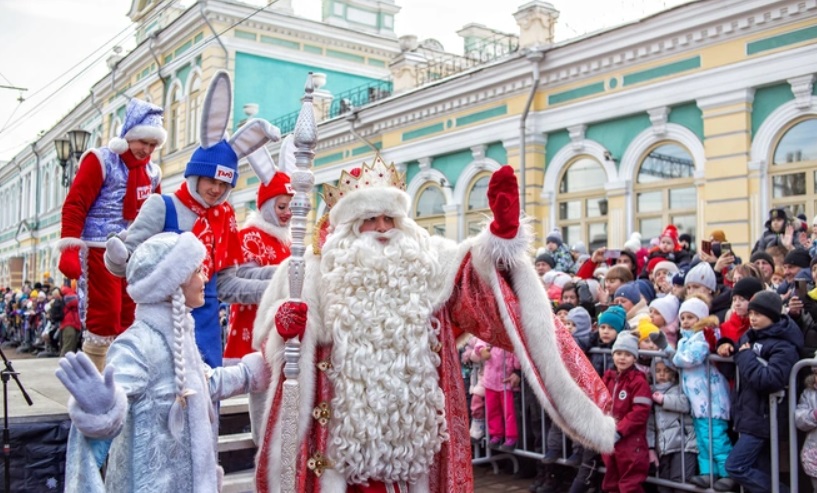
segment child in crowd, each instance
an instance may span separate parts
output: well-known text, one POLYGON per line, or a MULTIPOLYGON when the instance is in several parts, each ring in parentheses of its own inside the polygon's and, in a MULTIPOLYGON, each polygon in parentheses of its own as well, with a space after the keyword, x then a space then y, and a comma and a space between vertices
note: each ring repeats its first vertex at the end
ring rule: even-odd
MULTIPOLYGON (((696 436, 691 417, 689 401, 678 383, 677 372, 670 362, 662 358, 657 358, 655 364, 655 383, 652 387, 652 399, 655 404, 655 414, 649 418, 647 439, 650 449, 650 462, 658 466, 658 477, 681 484, 695 475, 697 458, 696 436)), ((672 493, 679 490, 658 486, 659 493, 672 493)))
POLYGON ((649 312, 647 303, 643 298, 641 292, 635 282, 630 282, 623 285, 616 290, 614 295, 613 302, 624 308, 627 313, 627 323, 631 329, 637 329, 639 324, 642 319, 649 319, 649 312))
POLYGON ((554 313, 559 320, 564 324, 566 324, 567 320, 568 313, 576 306, 574 304, 562 302, 557 305, 554 309, 554 313))
MULTIPOLYGON (((590 347, 605 350, 612 348, 618 336, 626 328, 626 314, 623 308, 617 305, 612 305, 598 316, 598 330, 590 335, 590 347)), ((598 453, 585 447, 582 454, 581 463, 570 489, 570 493, 586 493, 597 480, 595 472, 600 464, 601 459, 598 453)), ((589 356, 594 368, 600 376, 604 376, 606 371, 614 368, 612 354, 605 352, 591 352, 589 356)))
MULTIPOLYGON (((649 318, 645 318, 640 321, 638 328, 631 333, 638 338, 640 351, 657 351, 661 349, 655 342, 656 336, 661 334, 659 327, 652 323, 649 318)), ((641 356, 637 359, 636 366, 647 375, 650 375, 650 369, 652 361, 652 356, 641 356)), ((667 339, 664 336, 664 341, 667 339)), ((663 344, 666 348, 666 343, 663 344)))
MULTIPOLYGON (((802 334, 794 322, 786 315, 782 315, 782 300, 778 294, 765 290, 754 295, 748 305, 751 329, 740 338, 734 361, 741 382, 734 400, 734 430, 740 434, 726 463, 728 474, 748 493, 771 492, 773 479, 768 472, 770 467, 769 452, 770 425, 769 420, 769 395, 787 387, 790 371, 799 358, 798 348, 804 344, 802 334)), ((789 489, 780 483, 780 493, 788 493, 789 489)))
POLYGON ((676 264, 670 261, 662 260, 655 265, 652 276, 652 281, 656 292, 664 295, 672 293, 672 277, 680 271, 676 264))
MULTIPOLYGON (((575 307, 568 313, 565 326, 571 333, 578 346, 586 353, 589 349, 592 321, 588 312, 582 307, 575 307)), ((564 440, 564 432, 557 426, 553 423, 549 429, 547 435, 546 452, 542 460, 543 463, 548 464, 556 462, 560 456, 564 440)), ((567 459, 567 465, 578 466, 581 462, 582 452, 582 448, 579 443, 574 443, 572 449, 572 453, 567 459)))
POLYGON ((805 388, 800 397, 795 413, 795 420, 797 428, 804 432, 808 433, 801 451, 801 459, 803 470, 811 479, 812 489, 813 493, 817 493, 817 375, 812 372, 805 380, 805 388))
POLYGON ((783 283, 785 279, 784 273, 781 265, 776 265, 773 272, 771 276, 770 283, 771 287, 776 291, 783 283))
POLYGON ((515 448, 518 438, 518 432, 514 406, 513 392, 520 390, 512 388, 511 384, 506 382, 513 372, 520 369, 520 364, 514 353, 491 345, 484 341, 478 339, 474 347, 474 351, 484 365, 483 374, 483 385, 485 389, 485 405, 487 425, 491 445, 507 448, 515 448))
POLYGON ((717 352, 720 357, 731 357, 735 352, 737 341, 748 331, 750 324, 748 309, 749 300, 757 293, 764 290, 762 282, 758 279, 751 277, 746 277, 741 279, 737 282, 732 290, 732 305, 730 317, 720 326, 720 338, 717 343, 717 352))
POLYGON ((717 339, 716 330, 718 326, 717 317, 709 317, 709 308, 701 298, 691 297, 682 304, 679 310, 682 337, 678 340, 677 348, 672 358, 672 364, 682 370, 682 387, 690 402, 699 453, 698 460, 700 475, 691 478, 691 482, 697 486, 707 489, 710 485, 710 473, 713 482, 722 480, 721 485, 729 483, 725 464, 732 447, 727 431, 730 414, 729 391, 727 381, 714 365, 708 365, 708 356, 714 349, 713 345, 717 339), (712 440, 712 447, 710 451, 709 419, 711 416, 712 440), (712 470, 710 466, 710 455, 712 459, 712 470))
POLYGON ((558 229, 554 229, 546 236, 546 248, 555 261, 555 270, 565 273, 573 274, 576 270, 574 261, 568 246, 563 243, 563 239, 561 233, 558 229))
POLYGON ((638 355, 638 339, 625 331, 618 336, 613 346, 613 358, 615 369, 608 370, 604 376, 604 381, 613 398, 612 416, 617 420, 615 449, 613 454, 606 454, 602 457, 607 468, 602 485, 603 491, 613 491, 621 493, 642 492, 648 474, 649 460, 646 438, 647 425, 652 403, 651 392, 645 374, 635 368, 635 362, 638 355))
POLYGON ((485 429, 485 389, 482 381, 484 370, 481 357, 474 350, 478 340, 475 336, 470 336, 462 352, 461 360, 464 365, 470 365, 471 369, 469 380, 469 393, 471 397, 470 407, 471 415, 471 420, 470 435, 472 439, 479 441, 484 437, 485 429))
POLYGON ((71 394, 68 407, 73 425, 69 437, 65 484, 77 491, 90 492, 115 491, 172 491, 183 484, 193 491, 218 491, 224 472, 218 464, 217 438, 213 422, 216 402, 240 393, 265 391, 269 385, 270 372, 260 352, 247 354, 234 367, 208 368, 195 344, 193 321, 189 311, 204 304, 204 281, 201 271, 206 249, 191 232, 181 234, 164 233, 153 236, 135 249, 126 267, 128 293, 137 304, 134 324, 114 341, 108 350, 104 373, 100 374, 86 353, 69 354, 61 360, 56 375, 71 394), (99 473, 90 438, 112 441, 104 483, 99 473))
POLYGON ((678 333, 679 329, 678 324, 678 311, 680 307, 680 302, 674 295, 670 294, 660 298, 657 298, 650 303, 649 308, 650 319, 653 324, 657 326, 666 337, 668 343, 673 347, 677 346, 678 333))
POLYGON ((650 249, 647 259, 647 263, 654 258, 662 258, 678 265, 689 262, 689 252, 683 249, 678 240, 678 231, 675 225, 668 225, 661 234, 658 240, 658 245, 650 249))

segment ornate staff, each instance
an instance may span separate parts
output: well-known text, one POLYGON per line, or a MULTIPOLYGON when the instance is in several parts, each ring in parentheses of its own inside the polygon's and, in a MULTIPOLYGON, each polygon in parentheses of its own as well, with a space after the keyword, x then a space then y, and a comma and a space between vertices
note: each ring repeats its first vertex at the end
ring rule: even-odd
MULTIPOLYGON (((291 183, 295 193, 290 205, 293 216, 291 222, 292 245, 289 267, 289 279, 290 299, 299 302, 302 292, 305 266, 304 259, 307 216, 311 209, 310 195, 314 184, 314 177, 311 170, 317 139, 317 129, 313 107, 313 95, 314 87, 311 71, 307 78, 302 104, 294 132, 296 168, 291 177, 291 183)), ((299 372, 300 342, 296 336, 286 341, 284 353, 284 374, 286 379, 283 384, 281 434, 282 441, 281 468, 281 491, 285 493, 296 493, 296 471, 299 404, 299 372)))

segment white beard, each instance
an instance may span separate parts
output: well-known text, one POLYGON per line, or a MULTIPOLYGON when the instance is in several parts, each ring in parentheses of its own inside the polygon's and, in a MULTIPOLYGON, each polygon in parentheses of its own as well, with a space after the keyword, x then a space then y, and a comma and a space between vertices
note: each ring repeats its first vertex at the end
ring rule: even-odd
POLYGON ((445 416, 445 398, 439 384, 440 356, 431 349, 439 343, 435 331, 438 321, 433 318, 432 293, 439 289, 441 273, 437 260, 428 248, 426 235, 419 234, 413 223, 402 225, 409 234, 397 229, 391 230, 388 246, 380 243, 375 235, 364 233, 358 239, 348 226, 344 234, 338 231, 330 237, 323 251, 322 270, 326 296, 324 320, 333 337, 332 367, 328 375, 334 386, 328 453, 334 467, 350 483, 365 483, 370 479, 391 483, 401 481, 413 483, 429 471, 435 455, 448 438, 445 416))

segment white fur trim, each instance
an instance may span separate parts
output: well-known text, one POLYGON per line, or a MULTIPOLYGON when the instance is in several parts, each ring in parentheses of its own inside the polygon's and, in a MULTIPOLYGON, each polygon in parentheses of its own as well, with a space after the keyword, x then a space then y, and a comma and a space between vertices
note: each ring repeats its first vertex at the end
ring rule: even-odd
POLYGON ((83 250, 87 249, 86 242, 78 238, 70 237, 66 237, 60 239, 56 244, 55 248, 58 253, 62 253, 64 251, 69 248, 77 247, 83 250))
MULTIPOLYGON (((152 140, 157 142, 157 148, 160 148, 165 142, 167 137, 167 133, 163 127, 151 125, 138 125, 131 128, 123 137, 126 142, 134 140, 152 140)), ((119 152, 111 148, 109 143, 109 148, 120 154, 125 151, 119 152)), ((111 142, 112 142, 117 139, 112 139, 111 142)))
POLYGON ((129 147, 128 141, 122 138, 115 137, 110 140, 108 144, 108 148, 115 153, 120 155, 125 153, 129 147))
POLYGON ((420 477, 416 483, 410 484, 409 489, 410 493, 430 493, 430 485, 429 474, 426 472, 420 477))
POLYGON ((128 399, 125 393, 118 385, 115 389, 115 397, 113 407, 105 413, 101 414, 91 414, 82 410, 73 396, 69 397, 68 408, 71 419, 75 426, 86 436, 92 438, 111 438, 119 434, 127 416, 128 408, 128 399))
POLYGON ((345 477, 332 468, 325 470, 320 479, 320 491, 323 493, 345 493, 347 490, 347 485, 345 477))
MULTIPOLYGON (((167 300, 180 285, 187 281, 200 265, 206 253, 205 249, 196 236, 189 232, 183 232, 179 237, 178 241, 168 253, 156 265, 153 271, 146 276, 133 282, 128 278, 127 292, 136 303, 154 303, 167 300)), ((138 247, 131 256, 131 263, 135 258, 138 247)))
POLYGON ((254 227, 266 233, 275 238, 285 245, 290 245, 292 240, 289 225, 285 226, 278 226, 264 220, 261 214, 252 210, 245 221, 244 227, 254 227))
POLYGON ((355 191, 338 201, 330 211, 330 224, 335 225, 352 222, 356 220, 381 215, 385 215, 393 217, 407 217, 411 200, 407 193, 394 187, 383 187, 379 188, 372 188, 355 191))
POLYGON ((516 236, 509 239, 500 238, 492 234, 489 228, 485 228, 477 237, 474 247, 482 251, 477 254, 485 254, 492 260, 494 264, 502 268, 511 270, 517 267, 519 262, 530 263, 528 255, 533 238, 533 231, 530 225, 530 221, 527 220, 521 223, 516 236))

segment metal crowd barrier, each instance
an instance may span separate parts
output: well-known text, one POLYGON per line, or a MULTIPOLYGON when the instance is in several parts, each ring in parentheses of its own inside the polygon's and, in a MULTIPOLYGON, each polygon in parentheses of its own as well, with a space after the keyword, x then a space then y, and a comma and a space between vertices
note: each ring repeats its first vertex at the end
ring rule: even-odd
MULTIPOLYGON (((795 412, 799 396, 797 392, 798 376, 801 370, 807 367, 817 367, 817 358, 800 360, 796 363, 789 376, 789 389, 795 389, 795 392, 781 391, 770 395, 770 440, 771 478, 780 478, 780 463, 778 405, 788 397, 788 435, 789 441, 788 460, 791 492, 799 491, 799 473, 800 469, 799 452, 800 448, 795 421, 795 412)), ((532 450, 527 447, 529 441, 527 424, 532 418, 525 412, 517 416, 518 439, 516 448, 510 449, 499 446, 491 446, 487 418, 489 414, 486 399, 485 420, 485 436, 480 440, 474 441, 472 465, 491 464, 495 473, 499 472, 497 462, 501 460, 512 460, 514 473, 518 472, 519 465, 518 458, 543 459, 546 452, 547 434, 552 424, 540 405, 540 416, 541 450, 532 450)), ((682 478, 683 482, 679 483, 659 478, 657 467, 654 476, 648 476, 647 483, 693 492, 713 491, 702 489, 686 482, 682 453, 682 478)), ((639 354, 650 358, 650 372, 654 382, 655 376, 655 357, 668 357, 664 351, 642 351, 639 354)), ((724 358, 711 353, 706 363, 708 381, 713 363, 733 364, 732 358, 724 358)), ((555 463, 565 465, 572 452, 567 448, 568 440, 563 434, 560 455, 555 463)), ((523 376, 519 392, 523 411, 528 409, 527 400, 536 396, 529 396, 523 376)), ((711 412, 708 420, 709 430, 709 445, 710 471, 714 471, 712 448, 712 421, 711 412)), ((598 354, 612 354, 610 349, 592 348, 590 352, 598 354)), ((780 493, 780 481, 772 481, 772 493, 780 493)), ((678 368, 678 385, 681 385, 683 369, 678 368)), ((739 375, 736 371, 735 389, 740 387, 739 375)), ((682 443, 685 443, 685 427, 681 425, 682 443)), ((599 473, 605 473, 605 467, 596 468, 599 473)), ((710 475, 710 489, 715 480, 710 475)), ((730 409, 730 418, 735 410, 730 409)), ((711 403, 711 387, 709 398, 711 403)))

